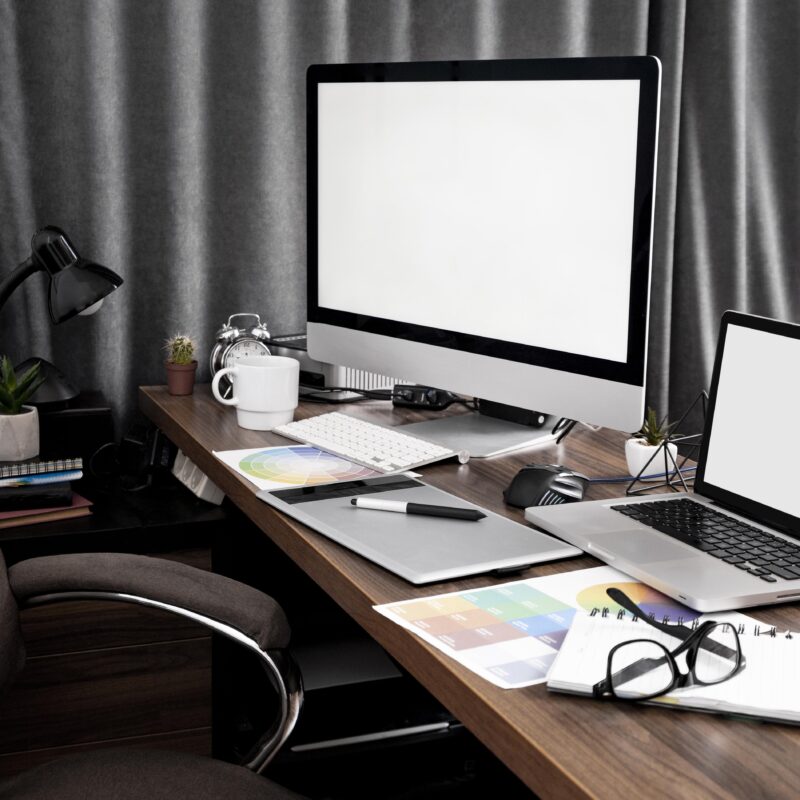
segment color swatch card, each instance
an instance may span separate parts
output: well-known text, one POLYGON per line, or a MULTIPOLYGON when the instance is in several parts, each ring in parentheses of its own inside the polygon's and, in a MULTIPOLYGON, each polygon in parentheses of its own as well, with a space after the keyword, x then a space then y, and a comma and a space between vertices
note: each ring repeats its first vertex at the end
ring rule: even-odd
POLYGON ((215 456, 262 490, 269 490, 297 486, 307 486, 373 477, 382 474, 309 445, 288 446, 222 451, 214 451, 215 456))
POLYGON ((375 606, 375 610, 421 637, 430 644, 501 688, 516 688, 544 682, 569 628, 577 609, 591 610, 612 605, 605 590, 612 586, 620 588, 649 614, 688 621, 700 614, 618 571, 604 566, 482 588, 375 606))

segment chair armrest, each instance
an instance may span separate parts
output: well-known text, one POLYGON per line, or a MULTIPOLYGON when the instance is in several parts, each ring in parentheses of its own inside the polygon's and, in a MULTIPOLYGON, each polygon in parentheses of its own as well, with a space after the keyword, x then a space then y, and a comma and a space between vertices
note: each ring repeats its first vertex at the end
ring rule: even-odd
POLYGON ((21 605, 30 604, 36 597, 75 592, 101 592, 141 597, 180 609, 184 609, 231 626, 255 641, 264 650, 286 648, 290 637, 290 628, 282 608, 271 598, 258 590, 229 578, 165 559, 118 553, 90 553, 47 556, 22 561, 9 568, 9 580, 13 594, 21 605))
POLYGON ((298 718, 303 697, 302 680, 298 669, 285 649, 289 644, 290 628, 283 610, 272 598, 256 589, 229 578, 165 559, 118 553, 89 553, 39 557, 19 562, 8 570, 10 588, 21 607, 65 601, 90 599, 122 601, 161 609, 194 620, 254 651, 257 655, 280 699, 280 713, 271 729, 261 737, 244 761, 246 767, 260 773, 264 769, 290 734, 298 718))

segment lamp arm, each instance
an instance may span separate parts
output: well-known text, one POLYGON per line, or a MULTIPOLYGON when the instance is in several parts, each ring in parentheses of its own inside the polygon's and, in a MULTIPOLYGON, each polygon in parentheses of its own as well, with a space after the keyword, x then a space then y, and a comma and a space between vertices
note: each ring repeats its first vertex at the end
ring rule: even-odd
POLYGON ((0 310, 11 295, 20 284, 31 275, 43 268, 34 263, 33 257, 29 257, 22 263, 4 279, 0 283, 0 310))

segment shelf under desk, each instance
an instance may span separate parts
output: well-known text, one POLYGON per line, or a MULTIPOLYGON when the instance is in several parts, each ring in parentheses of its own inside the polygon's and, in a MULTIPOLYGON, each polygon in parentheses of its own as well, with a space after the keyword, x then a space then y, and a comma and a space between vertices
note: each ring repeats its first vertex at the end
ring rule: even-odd
MULTIPOLYGON (((537 794, 543 798, 696 797, 796 797, 800 779, 800 728, 742 721, 716 716, 602 702, 548 693, 544 685, 504 691, 477 677, 419 639, 372 610, 372 605, 498 583, 496 579, 481 577, 415 587, 258 501, 253 486, 212 456, 212 450, 274 446, 287 441, 275 435, 238 428, 233 410, 216 403, 205 384, 188 397, 171 397, 164 387, 141 387, 140 408, 281 549, 537 794)), ((459 465, 448 462, 421 468, 425 481, 522 522, 522 511, 505 507, 501 492, 524 463, 562 463, 592 476, 624 473, 623 434, 578 428, 560 445, 459 465)), ((345 412, 390 425, 424 419, 418 412, 394 410, 385 401, 349 405, 345 412)), ((795 605, 757 610, 754 615, 782 628, 800 629, 800 611, 795 605)), ((533 567, 510 579, 545 575, 599 564, 585 557, 533 567)), ((619 485, 590 485, 588 499, 618 496, 625 488, 619 485)), ((297 410, 296 419, 331 410, 322 404, 304 404, 297 410)))

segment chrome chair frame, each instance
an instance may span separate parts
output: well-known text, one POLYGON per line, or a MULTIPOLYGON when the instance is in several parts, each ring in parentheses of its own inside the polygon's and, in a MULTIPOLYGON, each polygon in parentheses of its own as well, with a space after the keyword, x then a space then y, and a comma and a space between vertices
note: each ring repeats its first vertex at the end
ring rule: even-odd
POLYGON ((191 620, 243 646, 256 654, 279 698, 280 704, 280 713, 274 724, 258 740, 240 765, 257 773, 263 772, 294 729, 303 703, 303 686, 299 669, 287 651, 281 650, 264 651, 254 639, 231 625, 184 608, 133 594, 93 591, 71 591, 44 594, 31 597, 19 604, 20 609, 61 602, 84 600, 98 600, 124 602, 162 610, 191 620))

